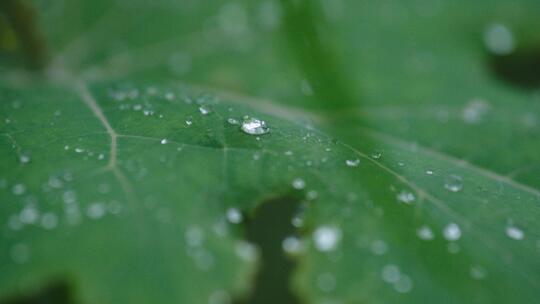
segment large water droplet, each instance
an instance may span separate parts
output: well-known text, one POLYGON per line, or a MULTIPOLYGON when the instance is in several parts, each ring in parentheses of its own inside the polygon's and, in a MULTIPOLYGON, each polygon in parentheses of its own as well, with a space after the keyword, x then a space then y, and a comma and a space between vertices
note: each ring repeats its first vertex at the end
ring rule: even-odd
POLYGON ((444 185, 445 189, 452 192, 458 192, 462 190, 463 188, 463 181, 461 177, 460 176, 451 174, 445 178, 444 185))
POLYGON ((267 126, 265 121, 254 118, 248 117, 244 117, 244 119, 241 126, 241 129, 244 133, 252 135, 261 135, 269 133, 270 129, 267 126))

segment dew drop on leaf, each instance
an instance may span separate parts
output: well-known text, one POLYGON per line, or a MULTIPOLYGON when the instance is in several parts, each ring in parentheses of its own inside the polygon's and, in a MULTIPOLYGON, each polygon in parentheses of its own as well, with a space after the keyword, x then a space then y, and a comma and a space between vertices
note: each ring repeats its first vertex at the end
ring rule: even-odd
POLYGON ((18 183, 20 184, 15 184, 12 189, 13 194, 17 195, 21 195, 25 193, 26 191, 26 186, 23 184, 18 183))
POLYGON ((524 231, 519 228, 515 226, 508 226, 506 229, 506 235, 510 238, 516 240, 522 240, 525 236, 524 231))
POLYGON ((21 154, 19 158, 19 159, 22 164, 26 164, 30 162, 31 161, 31 157, 27 154, 21 154))
POLYGON ((211 113, 212 113, 212 111, 208 106, 203 105, 199 106, 199 112, 203 115, 207 115, 211 113))
POLYGON ((304 180, 300 178, 297 178, 293 180, 292 185, 294 189, 300 190, 305 188, 305 182, 304 180))
POLYGON ((228 210, 227 208, 226 215, 227 221, 228 221, 233 224, 238 224, 242 222, 243 220, 243 216, 240 210, 236 208, 229 208, 228 210))
POLYGON ((433 240, 434 238, 434 234, 430 227, 426 226, 421 226, 417 231, 417 235, 420 239, 428 241, 429 240, 433 240))
POLYGON ((347 166, 352 167, 357 167, 359 165, 360 161, 359 159, 349 159, 351 160, 346 160, 345 162, 347 166))
POLYGON ((415 195, 411 192, 404 190, 397 194, 397 200, 403 203, 409 204, 415 200, 415 195))
POLYGON ((487 27, 484 33, 484 43, 487 49, 492 53, 498 55, 507 55, 513 52, 515 48, 515 44, 514 37, 512 33, 508 27, 502 24, 495 23, 497 24, 492 24, 487 27))
POLYGON ((330 251, 335 250, 341 238, 341 231, 338 227, 324 226, 320 226, 314 231, 313 236, 314 243, 316 248, 320 251, 330 251))
POLYGON ((463 188, 463 182, 461 177, 457 175, 451 174, 445 178, 444 184, 444 188, 452 192, 458 192, 462 190, 463 188))
POLYGON ((294 236, 289 236, 284 239, 282 243, 282 247, 284 251, 285 252, 289 254, 296 254, 302 251, 303 247, 301 240, 294 236))
POLYGON ((167 139, 163 139, 159 142, 162 144, 163 144, 163 145, 168 143, 168 140, 167 139))
POLYGON ((382 280, 388 283, 394 283, 398 281, 401 275, 399 268, 396 265, 392 264, 388 264, 383 267, 381 274, 382 280))
POLYGON ((448 240, 451 241, 455 241, 461 238, 461 230, 459 226, 455 223, 450 223, 444 228, 443 233, 444 237, 448 240))
POLYGON ((261 135, 269 133, 270 129, 267 126, 265 121, 254 118, 249 117, 245 116, 241 126, 241 130, 245 133, 251 135, 261 135))

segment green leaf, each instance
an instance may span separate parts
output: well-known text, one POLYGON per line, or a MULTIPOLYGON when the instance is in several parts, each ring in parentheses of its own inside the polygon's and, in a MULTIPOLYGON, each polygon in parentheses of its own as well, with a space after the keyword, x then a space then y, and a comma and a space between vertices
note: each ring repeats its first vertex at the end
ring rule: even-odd
MULTIPOLYGON (((308 39, 315 49, 298 44, 305 36, 306 23, 293 23, 291 8, 276 1, 191 2, 97 1, 36 2, 45 35, 56 55, 43 77, 6 66, 2 72, 0 86, 0 224, 0 299, 37 293, 53 281, 67 282, 76 303, 227 303, 234 299, 246 298, 255 287, 255 273, 266 255, 244 239, 244 229, 264 206, 280 200, 300 202, 300 212, 295 218, 300 245, 287 247, 297 265, 292 274, 292 292, 305 303, 429 303, 439 299, 446 303, 531 303, 540 296, 540 207, 538 93, 501 80, 493 72, 496 56, 488 52, 484 41, 492 23, 510 29, 518 49, 536 45, 539 7, 536 1, 445 2, 390 2, 322 1, 321 16, 314 13, 308 39), (241 123, 245 115, 265 121, 270 131, 259 135, 246 134, 231 118, 241 123), (243 211, 244 224, 239 226, 238 210, 243 211), (326 55, 333 58, 316 66, 326 55)), ((268 231, 278 230, 274 224, 268 224, 268 231)))

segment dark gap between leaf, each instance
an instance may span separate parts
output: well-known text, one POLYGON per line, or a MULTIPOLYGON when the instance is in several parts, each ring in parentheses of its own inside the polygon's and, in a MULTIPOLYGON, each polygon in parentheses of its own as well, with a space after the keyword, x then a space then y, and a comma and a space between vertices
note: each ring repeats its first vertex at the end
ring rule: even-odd
POLYGON ((71 287, 65 282, 63 281, 56 281, 49 284, 45 287, 38 291, 28 294, 21 295, 17 296, 1 301, 2 304, 71 304, 75 303, 73 299, 71 287))
POLYGON ((237 300, 233 303, 238 304, 273 304, 277 303, 284 304, 299 304, 300 302, 298 298, 291 289, 291 277, 296 265, 295 261, 286 256, 282 249, 282 241, 288 236, 295 234, 295 228, 291 223, 291 219, 299 207, 299 200, 289 197, 285 197, 268 201, 262 204, 256 212, 254 216, 246 225, 246 237, 248 241, 254 243, 259 247, 261 255, 261 262, 255 280, 252 291, 246 298, 237 300))
POLYGON ((490 58, 490 65, 493 72, 499 79, 521 88, 530 90, 540 88, 540 45, 539 47, 523 49, 519 49, 508 55, 492 55, 490 58))

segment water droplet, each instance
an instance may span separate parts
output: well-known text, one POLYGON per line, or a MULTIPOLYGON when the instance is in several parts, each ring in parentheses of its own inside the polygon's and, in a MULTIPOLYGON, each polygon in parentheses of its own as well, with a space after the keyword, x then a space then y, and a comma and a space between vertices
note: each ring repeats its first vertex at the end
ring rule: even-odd
POLYGON ((481 280, 487 277, 487 272, 482 266, 478 265, 472 265, 470 269, 470 274, 473 279, 481 280))
POLYGON ((85 150, 82 148, 75 148, 75 152, 78 153, 83 153, 85 150))
POLYGON ((330 226, 320 226, 314 231, 313 236, 314 243, 316 248, 320 251, 330 251, 335 250, 341 238, 341 231, 339 228, 330 226))
POLYGON ((409 204, 415 200, 415 195, 411 192, 404 190, 397 194, 397 200, 404 203, 409 204))
POLYGON ((397 292, 402 293, 407 293, 411 291, 413 287, 413 283, 410 277, 406 275, 402 274, 400 276, 398 281, 394 283, 394 288, 397 292))
POLYGON ((42 227, 48 230, 55 229, 58 223, 58 219, 57 217, 54 213, 48 212, 44 214, 43 214, 41 218, 41 223, 42 227))
POLYGON ((202 229, 196 226, 189 226, 186 230, 185 234, 185 238, 186 244, 190 247, 198 247, 202 245, 204 240, 204 233, 202 229))
POLYGON ((506 227, 506 235, 510 238, 516 240, 522 240, 525 236, 524 232, 520 228, 513 226, 510 226, 506 227))
POLYGON ((452 192, 458 192, 462 190, 463 188, 463 182, 461 177, 453 174, 446 177, 444 183, 444 188, 452 192))
POLYGON ((352 167, 357 167, 359 165, 360 161, 359 159, 352 159, 350 160, 346 160, 345 162, 347 166, 352 167))
POLYGON ((491 108, 488 102, 484 100, 475 98, 471 100, 464 108, 462 113, 462 117, 465 122, 471 124, 475 124, 481 122, 490 109, 491 108))
POLYGON ((417 235, 420 239, 428 241, 434 239, 434 234, 430 227, 426 226, 423 226, 418 229, 417 230, 417 235))
POLYGON ((292 185, 294 189, 300 190, 305 188, 305 182, 304 180, 300 178, 297 178, 293 180, 292 185))
POLYGON ((20 184, 15 184, 12 189, 13 194, 17 195, 21 195, 25 193, 26 191, 26 186, 23 184, 18 183, 20 184))
POLYGON ((484 43, 486 48, 491 52, 497 55, 507 55, 513 52, 515 48, 515 43, 513 34, 508 27, 502 24, 495 23, 488 26, 484 33, 484 43))
POLYGON ((243 241, 241 241, 236 243, 235 249, 237 256, 246 261, 252 262, 256 260, 258 253, 256 247, 250 243, 243 241))
POLYGON ((246 117, 245 116, 241 126, 241 129, 244 133, 252 135, 261 135, 269 133, 270 129, 266 126, 266 122, 255 118, 246 117))
POLYGON ((191 119, 187 119, 185 122, 187 126, 191 126, 193 122, 192 121, 191 119))
POLYGON ((234 125, 238 125, 239 123, 239 121, 233 118, 228 118, 227 121, 229 124, 234 125))
POLYGON ((426 170, 426 174, 428 175, 432 175, 435 173, 431 170, 426 170))
POLYGON ((100 202, 96 202, 89 205, 87 209, 87 216, 92 219, 98 219, 104 216, 106 211, 106 205, 100 202))
POLYGON ((461 230, 459 226, 455 223, 450 223, 444 228, 443 233, 444 237, 448 240, 451 241, 455 241, 461 238, 461 230))
POLYGON ((398 281, 399 281, 401 274, 398 266, 397 266, 393 264, 388 264, 383 267, 381 274, 382 280, 388 283, 394 283, 398 281))
POLYGON ((378 255, 378 256, 383 255, 387 252, 388 248, 387 243, 382 240, 376 240, 372 242, 370 248, 373 253, 373 254, 378 255))
POLYGON ((29 205, 24 208, 21 211, 19 215, 19 219, 21 223, 27 224, 31 224, 36 223, 39 217, 39 212, 36 208, 36 207, 32 205, 29 205))
POLYGON ((382 152, 378 151, 374 151, 373 153, 372 151, 371 157, 374 159, 380 159, 382 155, 382 152))
POLYGON ((233 224, 238 224, 242 222, 243 220, 243 216, 240 210, 236 208, 228 208, 226 212, 226 217, 229 222, 233 224))
POLYGON ((282 243, 282 247, 285 252, 289 254, 297 254, 303 250, 303 245, 302 243, 297 237, 293 236, 289 236, 284 239, 282 243))
POLYGON ((26 164, 30 162, 31 161, 31 157, 27 154, 21 154, 19 158, 19 159, 22 164, 26 164))
POLYGON ((317 199, 318 195, 318 192, 314 190, 309 190, 311 191, 308 191, 306 195, 306 199, 310 201, 317 199))
POLYGON ((167 139, 163 139, 159 142, 162 144, 163 144, 163 145, 168 143, 168 140, 167 139))
POLYGON ((199 106, 199 112, 203 115, 207 115, 211 113, 212 113, 212 111, 209 107, 205 105, 203 105, 199 106))

